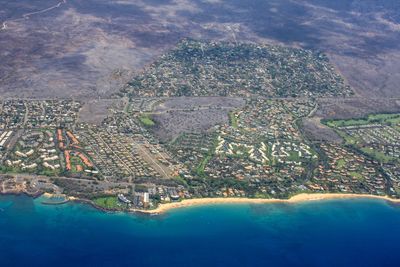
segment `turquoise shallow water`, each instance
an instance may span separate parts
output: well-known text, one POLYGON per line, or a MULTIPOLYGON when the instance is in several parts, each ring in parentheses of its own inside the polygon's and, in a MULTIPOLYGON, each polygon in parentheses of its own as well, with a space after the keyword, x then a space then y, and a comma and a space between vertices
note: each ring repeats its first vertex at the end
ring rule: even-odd
POLYGON ((106 214, 84 205, 73 203, 57 206, 40 205, 40 201, 23 196, 0 196, 0 266, 400 266, 400 207, 380 200, 346 200, 326 201, 298 204, 224 205, 197 207, 175 210, 161 216, 152 217, 122 214, 106 214))

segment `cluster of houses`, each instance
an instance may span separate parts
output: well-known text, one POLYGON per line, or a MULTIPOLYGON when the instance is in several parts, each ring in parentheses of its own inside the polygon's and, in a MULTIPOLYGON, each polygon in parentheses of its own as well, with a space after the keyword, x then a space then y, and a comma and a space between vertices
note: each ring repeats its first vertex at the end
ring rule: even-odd
MULTIPOLYGON (((393 122, 390 123, 383 119, 379 122, 372 122, 355 125, 336 127, 350 137, 357 147, 376 161, 380 163, 383 171, 387 180, 386 191, 389 195, 398 196, 400 192, 400 171, 398 167, 400 156, 400 124, 393 122)), ((369 186, 373 186, 382 191, 382 187, 386 187, 381 184, 381 178, 379 175, 375 183, 371 182, 369 186)))
POLYGON ((6 148, 6 145, 8 141, 9 141, 13 134, 13 130, 7 131, 8 130, 1 132, 0 137, 0 150, 2 150, 6 148))
POLYGON ((23 171, 35 172, 39 169, 46 169, 54 171, 61 168, 60 160, 58 151, 55 146, 54 137, 55 133, 49 130, 25 130, 20 137, 17 143, 13 148, 13 152, 8 154, 5 160, 6 166, 23 171))
POLYGON ((392 127, 384 125, 378 124, 368 124, 366 125, 339 127, 339 129, 345 132, 349 135, 360 140, 364 143, 368 144, 372 144, 376 143, 381 144, 395 145, 400 146, 400 132, 392 127))
POLYGON ((302 102, 297 103, 296 101, 287 101, 283 102, 278 100, 254 99, 251 99, 244 108, 236 112, 235 114, 237 122, 237 127, 239 131, 245 131, 250 133, 244 137, 247 140, 253 136, 257 137, 261 137, 265 139, 274 139, 297 140, 301 139, 300 133, 296 128, 294 123, 296 118, 288 109, 284 103, 289 102, 294 111, 294 107, 301 107, 311 113, 312 108, 311 104, 307 103, 303 106, 302 102))
MULTIPOLYGON (((317 153, 302 138, 295 125, 296 116, 306 116, 316 107, 313 101, 297 100, 290 101, 257 99, 248 99, 245 107, 232 113, 230 125, 222 125, 212 128, 210 133, 185 133, 175 140, 170 149, 187 168, 191 170, 191 174, 183 173, 185 178, 190 179, 194 176, 201 175, 217 180, 230 179, 246 181, 249 185, 253 184, 253 191, 271 195, 278 194, 284 196, 298 189, 299 179, 305 174, 308 163, 318 161, 317 153)), ((220 187, 211 188, 203 187, 201 192, 195 193, 200 195, 229 196, 241 196, 250 194, 246 190, 230 187, 218 188, 220 187)))
POLYGON ((15 129, 23 127, 25 120, 26 112, 26 108, 25 101, 23 100, 6 100, 1 102, 0 103, 0 130, 13 129, 15 129))
POLYGON ((390 180, 390 181, 393 186, 393 188, 390 193, 396 196, 400 194, 400 166, 397 164, 385 164, 384 166, 383 164, 383 169, 386 175, 390 180))
POLYGON ((269 165, 271 165, 273 161, 275 162, 288 164, 301 165, 304 161, 318 158, 316 154, 311 150, 310 146, 304 143, 298 143, 290 141, 275 141, 261 142, 260 144, 250 145, 243 143, 230 142, 218 135, 218 144, 214 151, 216 155, 236 156, 240 157, 245 156, 254 161, 269 165))
POLYGON ((134 153, 134 143, 131 137, 122 135, 113 134, 101 128, 95 128, 79 132, 80 139, 85 145, 84 149, 94 162, 96 166, 102 174, 108 177, 117 179, 127 177, 157 177, 160 175, 150 167, 148 163, 143 160, 137 153, 134 153))
POLYGON ((253 95, 270 96, 328 96, 347 95, 351 94, 351 89, 345 85, 343 78, 338 74, 325 56, 305 50, 279 46, 198 41, 186 39, 179 43, 177 48, 162 56, 142 73, 138 74, 123 91, 132 97, 181 96, 238 96, 247 97, 253 95))
POLYGON ((54 128, 59 126, 60 124, 69 125, 73 124, 76 120, 81 107, 81 103, 71 100, 6 100, 1 102, 0 103, 0 129, 32 128, 54 128))
POLYGON ((211 159, 207 164, 204 170, 207 176, 211 178, 220 179, 229 178, 227 179, 247 180, 253 178, 251 177, 265 178, 273 173, 273 172, 270 166, 258 163, 252 161, 247 158, 240 157, 236 158, 232 157, 226 157, 216 156, 211 159))
MULTIPOLYGON (((128 207, 139 208, 151 208, 157 202, 177 201, 183 198, 210 196, 233 197, 263 196, 286 197, 297 191, 321 191, 397 195, 400 191, 400 170, 395 162, 379 162, 341 145, 327 143, 312 144, 304 139, 296 123, 297 119, 310 115, 316 108, 315 101, 304 99, 279 99, 247 98, 245 106, 229 114, 230 124, 215 126, 204 133, 188 133, 182 134, 165 147, 139 122, 137 117, 144 111, 151 111, 161 98, 132 98, 123 111, 115 111, 113 115, 104 120, 101 127, 82 123, 80 128, 76 123, 81 104, 77 102, 52 100, 38 101, 8 100, 1 103, 0 128, 0 150, 2 162, 10 172, 21 172, 43 174, 64 179, 66 175, 81 178, 77 186, 84 180, 93 187, 81 187, 83 194, 105 193, 110 188, 114 190, 113 196, 128 207), (137 186, 145 182, 145 190, 137 186), (101 176, 106 179, 94 179, 101 176)), ((395 126, 376 124, 338 127, 356 141, 356 145, 383 153, 387 157, 398 160, 400 156, 400 133, 395 126)), ((216 73, 215 60, 207 56, 209 72, 216 73)), ((285 63, 290 68, 297 68, 298 60, 294 57, 285 63)), ((212 76, 208 81, 222 87, 216 76, 212 76)), ((166 94, 175 93, 175 87, 167 87, 166 94)), ((202 95, 206 89, 199 87, 195 94, 202 95)), ((177 82, 178 77, 168 77, 167 82, 177 82)), ((157 80, 158 70, 150 76, 157 80)), ((248 69, 237 77, 242 79, 248 69)), ((187 46, 194 50, 193 44, 189 42, 187 46)), ((221 44, 212 44, 217 47, 221 44)))
POLYGON ((247 197, 246 191, 235 188, 229 187, 224 187, 220 189, 215 193, 216 196, 221 197, 247 197))
POLYGON ((178 161, 182 163, 190 169, 194 169, 206 158, 208 154, 214 150, 216 134, 210 133, 184 133, 175 139, 173 143, 168 146, 168 150, 176 157, 178 161))
POLYGON ((87 156, 86 153, 82 147, 80 142, 75 134, 70 130, 59 128, 57 130, 57 141, 59 150, 63 153, 63 159, 65 163, 65 169, 67 172, 74 173, 96 175, 99 173, 92 162, 87 156))
POLYGON ((312 111, 316 110, 318 104, 314 101, 309 99, 294 99, 290 101, 284 101, 283 103, 285 108, 294 116, 298 118, 309 116, 312 111))
POLYGON ((145 97, 147 98, 131 98, 130 100, 128 112, 149 112, 153 111, 155 106, 159 104, 162 100, 163 102, 163 98, 155 97, 157 98, 148 97, 150 98, 145 97))
POLYGON ((318 173, 315 178, 316 183, 325 190, 355 193, 385 194, 388 185, 387 180, 379 170, 378 162, 366 158, 347 149, 335 144, 321 144, 320 146, 324 153, 328 159, 327 164, 318 166, 318 173))
POLYGON ((103 127, 107 128, 108 131, 115 133, 121 133, 130 135, 140 133, 142 132, 142 127, 138 124, 136 120, 127 114, 122 112, 121 112, 117 114, 114 114, 114 116, 110 116, 103 121, 102 123, 103 127))
MULTIPOLYGON (((235 122, 228 126, 221 126, 218 131, 217 144, 215 148, 215 155, 220 158, 213 163, 218 163, 218 168, 213 168, 213 166, 207 166, 207 170, 209 170, 211 177, 217 177, 218 175, 236 177, 241 177, 240 170, 235 170, 227 166, 219 166, 221 164, 229 164, 229 160, 223 158, 226 157, 232 157, 236 159, 235 165, 243 161, 243 172, 249 177, 263 177, 270 176, 272 172, 278 174, 301 173, 304 169, 300 167, 303 163, 317 160, 317 155, 305 141, 301 139, 300 133, 294 126, 295 117, 284 106, 286 103, 279 100, 270 100, 258 99, 248 101, 247 106, 242 109, 234 112, 235 122), (281 165, 279 169, 272 170, 277 164, 281 165), (213 174, 213 169, 218 172, 213 174), (230 168, 233 172, 227 172, 230 168)), ((290 103, 291 110, 298 111, 296 114, 307 115, 313 109, 314 104, 307 102, 286 101, 290 103)))
POLYGON ((356 140, 359 145, 367 151, 374 151, 379 152, 389 158, 396 160, 400 158, 400 132, 392 126, 385 125, 379 124, 367 124, 365 125, 358 125, 352 126, 338 127, 339 130, 343 131, 352 138, 356 140))
POLYGON ((43 101, 26 101, 27 115, 25 127, 28 128, 34 128, 38 127, 42 128, 47 127, 51 128, 55 128, 61 125, 68 126, 74 124, 77 118, 79 112, 81 108, 81 103, 71 100, 47 100, 43 101))

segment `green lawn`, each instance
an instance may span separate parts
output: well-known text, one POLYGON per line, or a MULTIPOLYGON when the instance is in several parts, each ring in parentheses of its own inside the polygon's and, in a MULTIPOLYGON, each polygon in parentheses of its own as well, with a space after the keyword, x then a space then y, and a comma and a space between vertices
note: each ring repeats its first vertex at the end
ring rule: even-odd
POLYGON ((394 124, 399 124, 400 122, 400 114, 371 114, 373 115, 368 115, 368 117, 358 119, 340 120, 331 120, 326 122, 327 125, 334 128, 346 126, 351 126, 364 125, 373 123, 394 124))
POLYGON ((149 114, 144 114, 140 116, 139 119, 142 124, 147 127, 151 127, 155 125, 155 122, 151 119, 149 114))
POLYGON ((93 200, 95 204, 101 207, 109 209, 120 209, 121 207, 121 206, 116 196, 111 196, 109 197, 103 197, 97 198, 93 200))
POLYGON ((196 170, 197 175, 202 176, 204 176, 204 170, 208 163, 212 158, 214 154, 214 152, 218 144, 218 141, 216 137, 214 139, 213 146, 214 147, 210 148, 208 153, 200 163, 197 167, 196 170))
POLYGON ((339 169, 344 167, 346 165, 346 161, 343 159, 339 159, 336 164, 337 168, 339 168, 339 169))
POLYGON ((350 172, 349 174, 353 177, 359 180, 363 180, 363 177, 360 173, 356 172, 350 172))
MULTIPOLYGON (((349 126, 353 126, 373 124, 389 125, 397 130, 400 130, 400 116, 399 112, 394 114, 371 114, 364 118, 357 119, 341 120, 331 120, 323 122, 330 127, 335 128, 335 131, 344 139, 346 144, 351 145, 357 146, 360 150, 369 155, 378 161, 386 163, 396 161, 396 159, 392 157, 386 155, 382 152, 377 151, 369 148, 363 148, 358 146, 358 144, 362 143, 362 140, 356 137, 348 135, 343 131, 339 130, 338 127, 349 126)), ((385 137, 389 138, 390 134, 384 131, 382 133, 385 137)))
POLYGON ((238 119, 235 115, 235 112, 230 112, 229 115, 230 124, 233 128, 237 128, 238 126, 238 119))
POLYGON ((383 152, 380 152, 370 148, 361 148, 361 150, 380 162, 387 163, 391 161, 396 160, 396 158, 385 155, 383 152))
POLYGON ((40 173, 41 175, 50 176, 50 177, 53 176, 58 176, 60 173, 59 169, 54 170, 43 168, 42 172, 41 170, 40 173))
POLYGON ((293 161, 297 162, 300 161, 299 153, 296 151, 291 151, 290 150, 288 159, 289 161, 293 161))
POLYGON ((204 175, 204 171, 207 164, 212 157, 212 154, 208 154, 201 162, 196 169, 196 171, 197 175, 202 176, 204 175))
POLYGON ((23 172, 20 168, 16 167, 0 166, 0 172, 5 173, 14 174, 23 173, 23 172))

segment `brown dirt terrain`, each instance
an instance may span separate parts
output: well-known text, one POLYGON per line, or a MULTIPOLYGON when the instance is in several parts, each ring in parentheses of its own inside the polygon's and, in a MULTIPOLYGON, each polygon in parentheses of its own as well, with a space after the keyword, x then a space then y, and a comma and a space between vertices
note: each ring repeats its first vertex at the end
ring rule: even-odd
POLYGON ((308 138, 309 139, 313 141, 322 141, 329 142, 340 143, 342 142, 342 138, 332 129, 320 123, 320 118, 314 117, 312 118, 304 118, 302 121, 302 129, 304 133, 308 138))
POLYGON ((122 110, 124 105, 123 101, 118 99, 98 99, 96 100, 90 100, 85 102, 79 114, 78 122, 83 122, 98 125, 100 125, 103 120, 110 114, 110 109, 122 110))
POLYGON ((225 97, 180 97, 178 98, 172 98, 167 100, 155 108, 153 116, 157 126, 153 130, 156 136, 165 142, 170 140, 185 132, 204 132, 218 124, 230 123, 228 113, 236 108, 243 106, 245 103, 244 99, 225 97))
POLYGON ((328 98, 326 99, 318 99, 318 108, 312 118, 302 118, 302 130, 310 140, 316 141, 341 142, 342 138, 332 129, 320 123, 320 119, 342 119, 359 118, 367 116, 368 114, 379 113, 393 113, 400 112, 400 102, 398 99, 380 98, 376 99, 362 98, 350 98, 342 99, 336 98, 337 99, 328 98))
POLYGON ((378 98, 371 99, 365 98, 360 98, 332 99, 322 99, 318 100, 319 104, 319 107, 317 111, 314 115, 321 118, 328 119, 348 119, 358 117, 363 117, 369 114, 376 113, 391 113, 400 112, 400 103, 398 99, 378 98))
POLYGON ((400 2, 396 0, 377 1, 351 0, 328 1, 324 0, 292 0, 216 1, 190 0, 160 1, 126 0, 122 1, 106 0, 30 0, 10 1, 0 0, 0 45, 3 49, 0 53, 0 96, 5 97, 65 98, 74 97, 96 98, 108 96, 117 90, 136 73, 184 37, 233 41, 278 43, 326 52, 358 94, 365 97, 400 97, 398 86, 400 79, 400 17, 398 13, 400 2))

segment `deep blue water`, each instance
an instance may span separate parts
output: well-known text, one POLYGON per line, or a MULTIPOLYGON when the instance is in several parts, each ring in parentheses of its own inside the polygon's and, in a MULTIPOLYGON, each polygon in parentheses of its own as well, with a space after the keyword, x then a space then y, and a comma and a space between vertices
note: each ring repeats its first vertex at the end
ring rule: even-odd
POLYGON ((378 200, 349 200, 327 201, 297 204, 237 205, 224 205, 189 208, 172 211, 162 216, 149 217, 121 214, 105 214, 85 205, 75 204, 68 204, 60 206, 41 206, 40 201, 22 196, 0 196, 0 266, 175 266, 383 266, 400 266, 400 207, 378 200))

